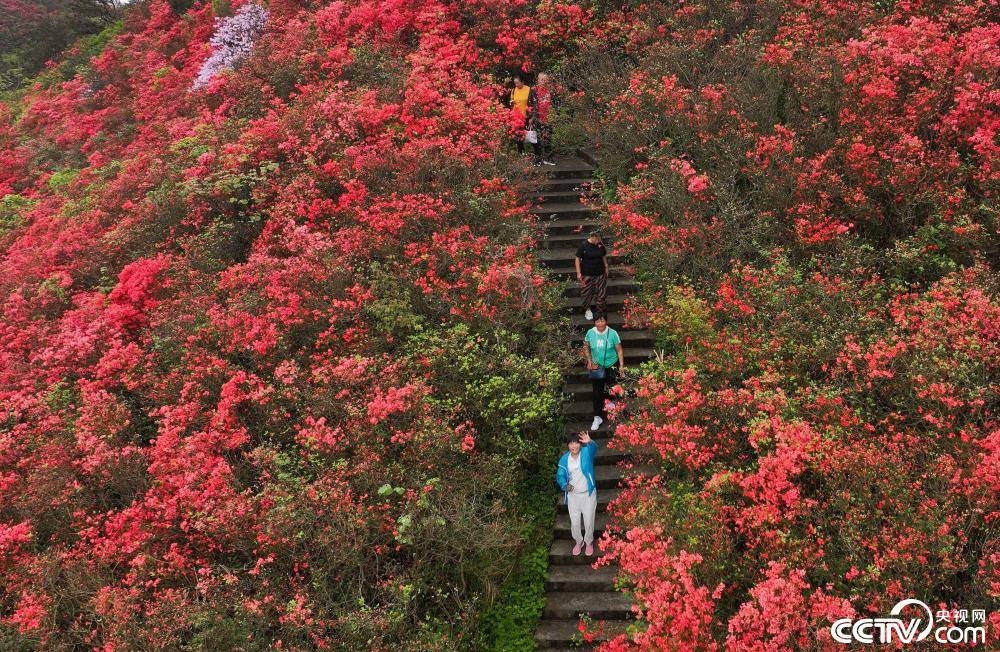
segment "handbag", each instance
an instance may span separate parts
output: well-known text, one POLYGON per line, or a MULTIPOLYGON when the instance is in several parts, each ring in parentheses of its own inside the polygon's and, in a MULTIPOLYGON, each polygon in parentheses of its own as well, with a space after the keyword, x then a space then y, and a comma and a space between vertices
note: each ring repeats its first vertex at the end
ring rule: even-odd
POLYGON ((536 144, 538 141, 538 135, 536 130, 533 129, 525 131, 524 142, 530 144, 536 144))

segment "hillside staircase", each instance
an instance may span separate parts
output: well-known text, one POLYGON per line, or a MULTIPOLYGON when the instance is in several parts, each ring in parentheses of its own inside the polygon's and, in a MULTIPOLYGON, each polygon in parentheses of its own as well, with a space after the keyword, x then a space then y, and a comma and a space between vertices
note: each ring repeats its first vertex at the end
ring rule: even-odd
MULTIPOLYGON (((597 542, 608 522, 607 505, 618 493, 619 482, 627 470, 620 465, 630 459, 628 453, 608 449, 609 431, 607 422, 592 436, 599 445, 595 471, 598 490, 598 505, 595 526, 595 555, 572 555, 573 542, 563 494, 559 493, 553 540, 549 554, 549 569, 546 584, 546 604, 534 637, 539 649, 550 650, 590 649, 623 631, 633 618, 630 597, 614 588, 617 567, 592 568, 592 564, 603 554, 597 542), (577 625, 585 615, 602 632, 591 642, 584 644, 577 625)), ((599 229, 610 252, 613 248, 613 240, 596 212, 581 200, 591 194, 595 182, 593 165, 582 157, 556 157, 557 166, 542 168, 537 190, 531 194, 533 210, 545 227, 545 236, 539 243, 538 257, 553 279, 559 282, 570 281, 562 297, 562 309, 571 315, 572 330, 567 336, 566 346, 577 352, 581 349, 583 335, 593 324, 584 317, 580 302, 580 289, 575 277, 574 257, 577 247, 595 227, 599 229)), ((649 332, 623 328, 622 308, 625 298, 635 290, 635 283, 620 259, 609 254, 608 323, 621 334, 626 367, 637 365, 651 356, 653 341, 649 332)), ((564 391, 570 397, 564 408, 566 432, 578 432, 589 429, 591 422, 591 385, 582 359, 566 373, 564 391)), ((553 479, 553 492, 558 492, 553 479)))

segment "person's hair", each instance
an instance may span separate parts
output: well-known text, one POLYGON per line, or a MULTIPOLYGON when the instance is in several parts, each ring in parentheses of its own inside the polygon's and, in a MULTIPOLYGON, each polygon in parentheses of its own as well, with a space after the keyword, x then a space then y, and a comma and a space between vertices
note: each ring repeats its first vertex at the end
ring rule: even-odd
POLYGON ((564 440, 566 444, 568 444, 579 441, 579 435, 575 433, 568 433, 564 435, 564 440))
POLYGON ((600 312, 598 312, 594 317, 594 321, 595 323, 600 320, 604 320, 607 321, 607 317, 604 313, 600 312))
POLYGON ((519 81, 524 82, 524 77, 518 74, 514 74, 512 78, 512 81, 519 81))

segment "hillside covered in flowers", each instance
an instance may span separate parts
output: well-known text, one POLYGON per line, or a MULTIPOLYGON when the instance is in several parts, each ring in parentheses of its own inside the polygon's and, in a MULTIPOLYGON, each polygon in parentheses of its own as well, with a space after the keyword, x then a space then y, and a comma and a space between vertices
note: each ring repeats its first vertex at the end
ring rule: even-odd
POLYGON ((454 7, 435 2, 192 4, 154 0, 133 6, 124 21, 44 73, 33 87, 0 112, 0 648, 205 649, 442 647, 463 639, 518 557, 521 519, 512 492, 523 466, 537 462, 548 423, 558 414, 559 373, 549 344, 551 303, 531 255, 532 222, 510 182, 502 114, 489 73, 496 54, 478 46, 474 33, 490 6, 454 7))
MULTIPOLYGON (((997 380, 1000 376, 1000 240, 997 193, 1000 176, 1000 31, 993 2, 724 2, 702 1, 646 5, 567 63, 564 72, 584 89, 581 112, 616 190, 606 209, 623 252, 632 255, 644 284, 629 318, 656 330, 660 359, 646 366, 616 434, 619 446, 651 450, 658 474, 636 478, 617 503, 610 548, 637 593, 646 627, 629 638, 642 649, 767 650, 843 648, 830 640, 829 625, 836 618, 883 615, 904 598, 922 599, 935 611, 985 610, 990 648, 1000 633, 1000 427, 997 380)), ((611 648, 634 649, 624 638, 611 648)))
POLYGON ((821 0, 619 2, 530 0, 144 1, 130 4, 122 21, 77 42, 28 83, 0 99, 0 649, 481 649, 496 645, 483 624, 525 551, 525 481, 551 472, 564 366, 556 283, 546 278, 532 254, 539 227, 523 198, 525 174, 510 145, 501 79, 513 70, 552 72, 561 90, 556 145, 594 147, 605 183, 601 208, 642 284, 627 319, 655 330, 659 353, 613 410, 617 445, 645 451, 659 472, 635 477, 613 509, 614 524, 602 543, 640 607, 635 628, 608 644, 609 649, 782 650, 826 648, 833 618, 884 614, 900 599, 916 596, 937 609, 986 609, 993 642, 1000 636, 1000 426, 996 380, 1000 375, 1000 236, 997 218, 1000 34, 993 0, 868 2, 821 0))

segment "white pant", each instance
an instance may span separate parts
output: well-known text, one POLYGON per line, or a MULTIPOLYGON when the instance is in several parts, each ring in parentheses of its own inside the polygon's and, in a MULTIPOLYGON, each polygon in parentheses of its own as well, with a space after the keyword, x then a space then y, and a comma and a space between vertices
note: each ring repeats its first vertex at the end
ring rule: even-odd
POLYGON ((591 494, 570 492, 567 497, 567 503, 571 524, 571 533, 574 540, 577 544, 582 543, 591 544, 593 540, 593 533, 597 502, 597 490, 591 494), (581 534, 581 516, 585 533, 581 534))

